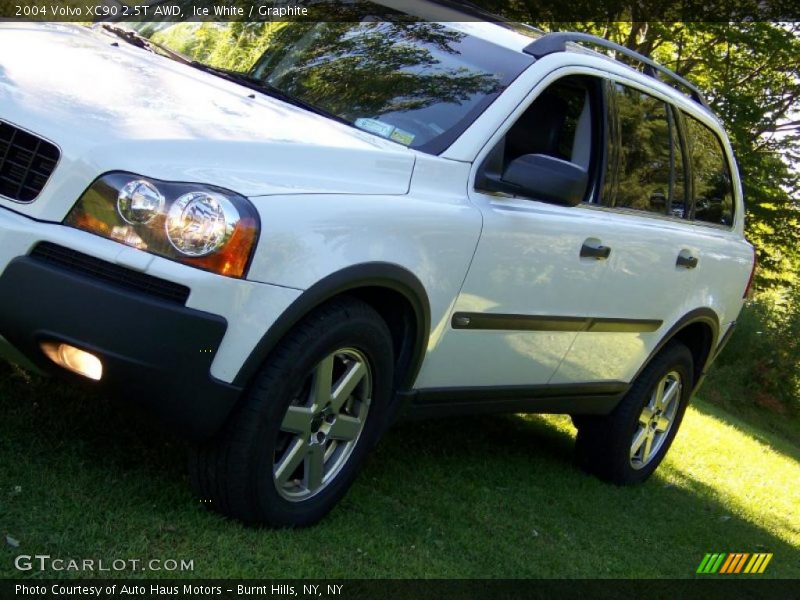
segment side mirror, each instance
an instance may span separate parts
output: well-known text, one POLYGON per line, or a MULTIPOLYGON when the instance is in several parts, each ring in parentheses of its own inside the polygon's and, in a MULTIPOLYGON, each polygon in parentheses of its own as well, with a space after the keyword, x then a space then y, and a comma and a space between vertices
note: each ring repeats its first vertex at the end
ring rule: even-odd
POLYGON ((581 203, 585 196, 588 180, 588 172, 576 164, 552 156, 540 154, 527 154, 519 157, 511 161, 500 178, 494 182, 504 191, 562 205, 573 206, 581 203))

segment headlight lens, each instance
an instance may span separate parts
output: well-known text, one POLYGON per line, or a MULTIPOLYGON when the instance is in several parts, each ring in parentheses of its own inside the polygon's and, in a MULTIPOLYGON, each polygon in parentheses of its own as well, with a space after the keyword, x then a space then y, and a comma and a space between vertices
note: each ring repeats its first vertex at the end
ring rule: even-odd
POLYGON ((209 255, 222 247, 233 234, 240 220, 238 212, 231 202, 222 195, 204 192, 191 192, 180 197, 171 206, 166 219, 166 233, 171 244, 180 252, 188 256, 199 257, 209 255))
POLYGON ((65 220, 66 225, 94 233, 144 251, 230 277, 244 278, 258 238, 259 225, 257 212, 247 199, 230 191, 206 185, 168 182, 151 179, 127 173, 110 173, 99 178, 86 190, 65 220))
POLYGON ((117 200, 117 209, 121 217, 128 223, 133 225, 150 223, 163 211, 165 200, 163 196, 155 186, 146 180, 139 179, 128 182, 119 193, 117 200))

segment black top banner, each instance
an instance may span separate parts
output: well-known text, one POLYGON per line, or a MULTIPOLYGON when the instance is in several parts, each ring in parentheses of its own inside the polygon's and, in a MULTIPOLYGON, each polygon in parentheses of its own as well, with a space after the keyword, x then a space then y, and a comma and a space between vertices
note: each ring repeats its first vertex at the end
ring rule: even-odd
POLYGON ((470 2, 458 0, 90 0, 0 0, 0 20, 81 22, 110 20, 147 22, 192 21, 357 21, 368 19, 383 21, 483 21, 558 22, 581 21, 604 22, 648 21, 685 22, 732 22, 755 21, 789 22, 800 21, 800 2, 792 0, 569 0, 474 0, 470 2))

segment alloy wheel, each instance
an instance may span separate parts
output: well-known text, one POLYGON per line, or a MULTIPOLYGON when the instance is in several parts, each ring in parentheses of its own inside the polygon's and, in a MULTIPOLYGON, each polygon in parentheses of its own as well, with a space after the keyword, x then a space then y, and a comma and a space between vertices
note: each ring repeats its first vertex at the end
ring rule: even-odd
POLYGON ((293 502, 305 501, 323 491, 336 477, 351 456, 364 429, 372 398, 372 375, 368 359, 355 348, 341 348, 330 354, 317 364, 303 383, 301 391, 291 402, 283 418, 273 461, 273 477, 278 493, 284 498, 293 502))
POLYGON ((654 388, 649 400, 640 413, 637 425, 630 448, 630 464, 635 469, 641 469, 648 465, 658 454, 667 439, 676 417, 681 400, 683 384, 681 376, 677 371, 672 371, 663 376, 654 388))

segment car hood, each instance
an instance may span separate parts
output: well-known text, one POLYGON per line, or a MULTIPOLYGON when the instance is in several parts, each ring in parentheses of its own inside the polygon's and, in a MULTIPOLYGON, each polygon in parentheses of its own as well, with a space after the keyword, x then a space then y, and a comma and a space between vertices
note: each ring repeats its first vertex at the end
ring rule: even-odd
POLYGON ((97 30, 66 24, 0 24, 0 119, 44 137, 59 146, 63 155, 56 172, 37 202, 19 210, 41 217, 56 216, 55 198, 43 209, 44 197, 57 194, 62 202, 74 202, 77 193, 99 174, 114 170, 125 170, 160 179, 206 183, 225 187, 248 196, 308 193, 406 194, 414 165, 415 151, 312 113, 170 59, 142 50, 97 30))

